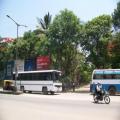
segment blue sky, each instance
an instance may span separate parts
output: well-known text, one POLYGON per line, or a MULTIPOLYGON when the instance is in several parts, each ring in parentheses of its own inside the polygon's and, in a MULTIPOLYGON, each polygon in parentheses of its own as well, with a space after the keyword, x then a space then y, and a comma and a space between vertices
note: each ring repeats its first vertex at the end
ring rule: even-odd
POLYGON ((16 26, 8 17, 7 19, 6 15, 12 16, 11 17, 20 24, 23 24, 28 26, 27 28, 21 27, 19 29, 19 36, 21 36, 23 35, 25 31, 32 30, 34 30, 38 24, 36 19, 37 17, 41 18, 49 11, 52 16, 52 20, 55 16, 55 15, 59 14, 60 11, 65 9, 66 8, 73 11, 75 15, 83 21, 86 22, 92 19, 93 18, 103 14, 107 14, 111 15, 116 7, 117 5, 118 0, 0 0, 0 36, 3 37, 11 37, 15 38, 16 36, 16 26))

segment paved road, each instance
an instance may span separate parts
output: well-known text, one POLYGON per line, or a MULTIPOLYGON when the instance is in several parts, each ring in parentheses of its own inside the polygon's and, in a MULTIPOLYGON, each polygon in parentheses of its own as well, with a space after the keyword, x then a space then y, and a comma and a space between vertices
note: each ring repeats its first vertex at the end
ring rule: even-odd
POLYGON ((103 104, 105 103, 95 104, 93 103, 92 96, 88 94, 81 94, 63 93, 65 94, 52 95, 54 96, 48 95, 31 94, 13 95, 8 95, 0 94, 0 120, 93 120, 91 119, 96 120, 120 120, 120 96, 112 96, 111 98, 111 102, 109 105, 103 104))

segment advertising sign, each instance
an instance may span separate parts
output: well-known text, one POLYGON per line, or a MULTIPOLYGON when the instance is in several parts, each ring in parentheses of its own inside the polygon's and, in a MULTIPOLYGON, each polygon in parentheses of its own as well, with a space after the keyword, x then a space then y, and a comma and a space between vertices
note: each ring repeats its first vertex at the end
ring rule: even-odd
MULTIPOLYGON (((15 64, 17 64, 17 70, 18 72, 23 71, 24 71, 24 60, 15 60, 15 64)), ((15 70, 15 65, 14 67, 14 72, 15 70)))
POLYGON ((24 71, 31 71, 36 69, 36 64, 35 59, 26 59, 25 62, 24 67, 24 71))
POLYGON ((6 64, 6 68, 5 79, 12 79, 13 71, 14 65, 14 61, 8 61, 6 64))
POLYGON ((37 56, 36 63, 37 70, 40 70, 49 69, 50 65, 50 57, 48 56, 39 56, 38 58, 37 56))

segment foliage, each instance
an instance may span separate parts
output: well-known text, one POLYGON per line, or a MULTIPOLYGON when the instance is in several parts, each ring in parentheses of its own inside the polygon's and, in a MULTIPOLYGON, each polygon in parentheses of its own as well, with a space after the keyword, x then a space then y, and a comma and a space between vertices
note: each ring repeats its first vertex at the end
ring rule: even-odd
POLYGON ((41 55, 46 55, 48 51, 47 52, 48 41, 47 37, 43 34, 42 35, 38 37, 34 32, 29 31, 25 33, 23 38, 18 40, 17 46, 20 59, 21 58, 31 58, 41 55), (27 54, 24 54, 25 53, 27 54))
POLYGON ((63 71, 65 75, 73 81, 74 79, 75 73, 74 73, 79 65, 78 63, 77 56, 79 53, 77 49, 78 45, 78 42, 80 38, 80 34, 81 27, 79 19, 75 16, 73 12, 69 11, 66 8, 65 10, 60 12, 60 14, 56 16, 49 28, 48 35, 48 36, 50 43, 50 52, 53 60, 53 64, 55 65, 57 69, 59 69, 63 71))
POLYGON ((113 20, 113 24, 116 30, 120 28, 120 2, 117 3, 117 8, 115 9, 113 14, 112 15, 113 20))
POLYGON ((44 16, 43 20, 42 18, 37 18, 37 19, 39 26, 37 26, 40 31, 40 33, 46 33, 47 29, 49 28, 51 22, 51 19, 52 19, 52 15, 50 15, 49 11, 46 15, 44 16), (40 27, 39 27, 40 26, 40 27))
POLYGON ((111 52, 111 64, 112 68, 119 68, 120 66, 120 53, 119 55, 120 47, 120 32, 116 33, 113 37, 113 41, 112 42, 113 46, 111 52))
POLYGON ((108 61, 107 48, 107 44, 108 42, 111 38, 111 23, 112 25, 111 17, 108 15, 101 15, 103 16, 99 16, 95 18, 87 23, 86 24, 84 28, 84 36, 82 42, 81 40, 81 45, 83 50, 87 51, 87 55, 88 57, 87 56, 88 61, 92 62, 95 66, 95 67, 100 68, 104 68, 106 64, 108 61))
POLYGON ((120 30, 119 32, 120 26, 120 2, 118 2, 117 5, 117 7, 114 11, 112 15, 113 20, 113 24, 116 31, 114 32, 112 41, 113 47, 111 51, 111 64, 112 68, 119 68, 120 66, 120 53, 119 55, 120 47, 120 30))
POLYGON ((3 71, 5 67, 5 62, 14 58, 12 57, 14 56, 11 50, 12 43, 8 43, 2 42, 0 44, 0 72, 2 70, 3 71))

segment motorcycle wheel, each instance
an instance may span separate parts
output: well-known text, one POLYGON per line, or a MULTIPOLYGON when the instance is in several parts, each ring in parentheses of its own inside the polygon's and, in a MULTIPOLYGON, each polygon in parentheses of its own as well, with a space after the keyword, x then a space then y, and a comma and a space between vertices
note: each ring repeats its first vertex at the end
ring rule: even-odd
POLYGON ((97 103, 98 103, 98 100, 96 95, 93 95, 94 102, 97 103))
POLYGON ((104 99, 105 103, 108 104, 110 103, 110 97, 109 96, 105 96, 104 99))

